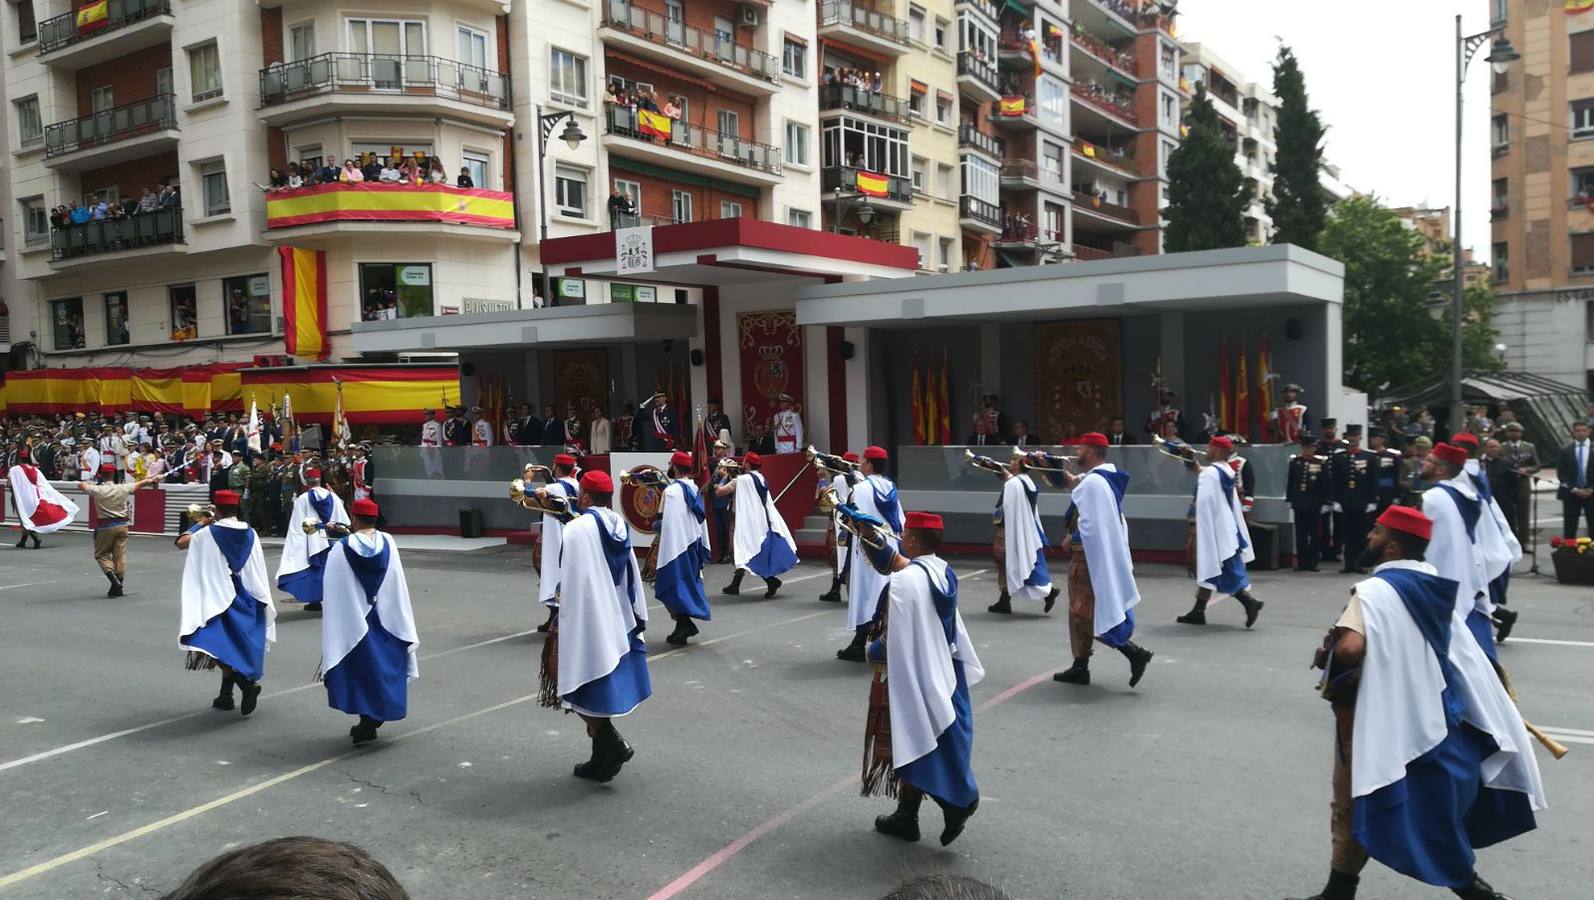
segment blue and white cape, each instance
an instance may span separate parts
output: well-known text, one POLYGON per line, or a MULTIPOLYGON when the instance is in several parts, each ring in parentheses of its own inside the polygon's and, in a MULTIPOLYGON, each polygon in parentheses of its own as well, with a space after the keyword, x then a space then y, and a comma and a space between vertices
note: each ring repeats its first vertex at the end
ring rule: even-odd
POLYGON ((711 619, 701 573, 710 558, 710 541, 701 492, 689 479, 676 479, 664 488, 659 532, 656 538, 660 543, 656 566, 655 594, 672 616, 683 615, 702 620, 711 619))
POLYGON ((609 508, 591 507, 563 528, 562 543, 563 552, 558 625, 558 690, 563 708, 594 717, 624 716, 652 694, 642 634, 647 622, 647 603, 642 589, 641 570, 631 548, 629 528, 621 517, 609 508))
POLYGON ((321 677, 326 686, 329 706, 350 714, 365 716, 383 723, 406 717, 408 682, 418 676, 417 652, 418 640, 406 579, 395 540, 384 532, 353 533, 334 544, 328 555, 324 574, 321 677))
POLYGON ((296 601, 306 603, 322 601, 322 575, 331 544, 323 528, 306 535, 302 529, 302 522, 310 521, 348 526, 350 520, 340 498, 328 489, 319 486, 309 488, 295 499, 286 532, 276 580, 277 587, 291 595, 296 601))
POLYGON ((183 570, 179 643, 183 650, 207 656, 232 669, 249 682, 259 681, 263 674, 265 655, 275 638, 275 614, 264 556, 255 532, 246 524, 231 516, 192 532, 183 570))

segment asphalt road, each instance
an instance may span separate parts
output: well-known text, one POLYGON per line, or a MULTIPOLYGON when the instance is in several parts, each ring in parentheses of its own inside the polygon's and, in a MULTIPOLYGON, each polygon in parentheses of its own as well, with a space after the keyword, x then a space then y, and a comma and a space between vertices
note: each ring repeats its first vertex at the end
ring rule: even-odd
MULTIPOLYGON (((841 608, 815 601, 829 574, 805 562, 777 599, 719 597, 696 645, 679 652, 663 644, 664 618, 650 631, 655 697, 619 723, 637 757, 612 784, 592 785, 569 774, 589 749, 578 719, 536 706, 540 611, 525 549, 406 554, 423 655, 408 720, 386 726, 378 743, 355 750, 313 676, 319 656, 319 620, 284 606, 259 710, 251 719, 210 710, 216 675, 184 672, 175 641, 180 557, 164 539, 134 539, 127 599, 107 600, 85 535, 52 535, 42 551, 0 550, 0 898, 158 897, 204 860, 237 844, 301 833, 355 841, 389 866, 416 898, 877 897, 908 874, 953 871, 989 881, 1022 898, 1276 898, 1315 892, 1327 874, 1331 717, 1306 663, 1344 598, 1349 576, 1258 573, 1256 592, 1268 604, 1255 631, 1245 632, 1233 602, 1214 604, 1204 630, 1175 624, 1193 590, 1177 568, 1142 566, 1138 641, 1157 652, 1149 675, 1132 691, 1120 656, 1099 652, 1091 688, 1054 684, 1049 676, 1069 662, 1063 609, 1001 617, 984 612, 994 593, 988 558, 958 560, 964 615, 989 675, 973 689, 981 810, 951 849, 938 847, 939 812, 925 804, 925 841, 912 846, 871 832, 872 819, 892 802, 857 797, 867 670, 832 658, 848 637, 841 608)), ((1512 585, 1519 635, 1503 649, 1529 717, 1539 725, 1584 730, 1590 737, 1559 763, 1539 752, 1552 805, 1536 832, 1480 854, 1480 872, 1519 900, 1588 897, 1594 874, 1586 814, 1594 800, 1594 642, 1589 591, 1521 577, 1512 585)), ((1448 897, 1373 864, 1363 882, 1364 898, 1448 897)), ((729 575, 711 567, 711 591, 729 575)))

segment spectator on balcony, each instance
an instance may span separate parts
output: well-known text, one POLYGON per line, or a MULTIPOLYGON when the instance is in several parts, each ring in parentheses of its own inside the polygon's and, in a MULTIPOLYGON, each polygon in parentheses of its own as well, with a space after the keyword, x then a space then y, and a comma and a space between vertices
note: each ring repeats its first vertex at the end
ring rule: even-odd
POLYGON ((629 196, 621 191, 618 187, 614 187, 607 202, 607 206, 611 222, 611 230, 634 225, 637 214, 637 209, 635 204, 629 196))
MULTIPOLYGON (((268 179, 267 190, 270 191, 282 190, 288 187, 288 175, 281 169, 273 167, 270 171, 268 179)), ((146 188, 144 197, 147 198, 152 194, 148 187, 146 188)))
POLYGON ((423 173, 417 160, 412 156, 404 159, 400 165, 401 182, 412 186, 421 184, 423 180, 423 173))
POLYGON ((153 212, 157 209, 159 202, 159 194, 157 189, 153 186, 146 186, 138 202, 137 209, 137 214, 141 215, 153 212))
POLYGON ((875 71, 869 86, 870 91, 875 94, 879 94, 883 92, 884 82, 882 72, 875 71))
POLYGON ((92 213, 88 206, 74 201, 71 209, 69 215, 70 222, 75 225, 86 224, 92 218, 92 213))
POLYGON ((363 155, 364 162, 361 169, 365 182, 374 183, 379 181, 382 168, 382 164, 373 153, 368 152, 363 155))
POLYGON ((403 179, 402 172, 389 161, 385 161, 379 173, 379 182, 386 184, 399 184, 403 179))
POLYGON ((470 173, 468 166, 462 166, 459 174, 456 180, 456 186, 463 189, 473 189, 475 185, 470 173))
POLYGON ((69 208, 64 205, 59 205, 51 211, 49 218, 52 228, 61 228, 71 223, 69 208))
POLYGON ((650 112, 656 113, 660 111, 655 94, 650 90, 643 89, 639 93, 637 104, 637 108, 650 112))
POLYGON ((605 81, 605 87, 604 102, 608 104, 617 105, 624 105, 620 95, 624 90, 611 81, 605 81))
POLYGON ((139 200, 129 195, 123 198, 120 204, 121 212, 123 218, 134 216, 138 213, 139 204, 139 200))
POLYGON ((290 162, 286 174, 286 187, 290 189, 295 189, 303 187, 306 183, 304 177, 297 162, 290 162))
POLYGON ((109 204, 97 194, 91 196, 89 203, 91 210, 91 219, 95 221, 101 221, 109 218, 109 204))
POLYGON ((449 179, 447 175, 445 166, 439 157, 433 156, 430 160, 430 165, 428 179, 432 184, 447 184, 449 179))
POLYGON ((158 205, 160 209, 181 209, 181 198, 179 188, 175 185, 168 183, 162 187, 161 193, 158 205))
POLYGON ((362 183, 365 181, 363 172, 356 164, 354 160, 351 158, 345 160, 338 177, 339 183, 362 183))
POLYGON ((662 112, 673 121, 679 121, 682 115, 682 104, 678 102, 678 97, 671 95, 666 101, 663 107, 662 112))

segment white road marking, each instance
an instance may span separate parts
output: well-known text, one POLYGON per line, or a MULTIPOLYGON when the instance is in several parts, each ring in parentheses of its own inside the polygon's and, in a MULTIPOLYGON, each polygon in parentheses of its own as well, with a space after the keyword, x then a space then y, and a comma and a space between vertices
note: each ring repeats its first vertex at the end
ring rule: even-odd
POLYGON ((33 724, 42 723, 47 721, 41 718, 30 716, 29 716, 16 720, 16 724, 33 724))
POLYGON ((1544 639, 1520 637, 1513 635, 1506 642, 1507 646, 1520 643, 1562 646, 1594 647, 1594 642, 1553 639, 1544 639))
POLYGON ((1550 733, 1590 739, 1594 741, 1594 731, 1576 729, 1552 726, 1540 726, 1540 730, 1550 733))
POLYGON ((58 583, 59 582, 55 580, 18 584, 12 585, 0 585, 0 590, 6 590, 18 588, 58 583))

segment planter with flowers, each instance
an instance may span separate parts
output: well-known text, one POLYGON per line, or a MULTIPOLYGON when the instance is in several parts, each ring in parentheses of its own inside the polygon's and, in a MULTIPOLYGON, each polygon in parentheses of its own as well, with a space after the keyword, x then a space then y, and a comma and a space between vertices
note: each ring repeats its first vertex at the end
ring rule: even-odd
POLYGON ((1589 537, 1570 538, 1552 537, 1550 541, 1552 550, 1551 557, 1557 579, 1560 583, 1577 585, 1594 586, 1594 552, 1590 552, 1590 548, 1594 546, 1594 540, 1589 537))

